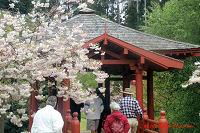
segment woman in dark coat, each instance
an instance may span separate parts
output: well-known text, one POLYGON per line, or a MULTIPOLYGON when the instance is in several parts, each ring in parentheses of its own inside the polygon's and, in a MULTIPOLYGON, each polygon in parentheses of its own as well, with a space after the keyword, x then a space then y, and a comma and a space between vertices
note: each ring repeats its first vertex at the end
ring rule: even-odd
POLYGON ((102 99, 104 107, 104 109, 102 113, 101 114, 101 115, 98 128, 98 133, 101 133, 101 129, 102 129, 107 116, 111 113, 110 107, 108 101, 107 103, 105 96, 101 93, 103 92, 100 92, 99 88, 96 88, 96 92, 97 96, 98 96, 102 99))

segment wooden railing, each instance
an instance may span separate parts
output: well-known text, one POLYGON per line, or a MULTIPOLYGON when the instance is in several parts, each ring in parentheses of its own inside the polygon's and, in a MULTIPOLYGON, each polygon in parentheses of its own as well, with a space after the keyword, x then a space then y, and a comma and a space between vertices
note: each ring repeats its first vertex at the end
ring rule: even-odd
POLYGON ((160 111, 161 116, 159 120, 160 121, 154 121, 156 120, 149 119, 147 112, 147 108, 144 108, 144 116, 143 114, 144 122, 144 126, 143 124, 144 128, 144 132, 147 133, 158 133, 158 132, 157 132, 153 129, 158 128, 159 128, 159 132, 160 133, 168 133, 168 123, 166 118, 165 117, 165 111, 160 111))
MULTIPOLYGON (((165 111, 160 111, 161 116, 159 120, 159 121, 154 120, 150 119, 149 118, 147 114, 147 110, 148 109, 144 108, 144 113, 143 117, 144 121, 144 132, 147 133, 158 133, 156 130, 155 132, 155 128, 159 128, 159 132, 160 133, 168 133, 168 123, 166 118, 165 117, 165 111)), ((76 112, 73 114, 74 116, 73 120, 72 117, 70 113, 72 111, 68 110, 67 109, 67 114, 64 118, 65 122, 67 123, 68 127, 67 129, 63 129, 69 133, 80 133, 80 123, 77 117, 78 115, 78 113, 76 112)))
POLYGON ((66 117, 65 115, 64 119, 68 126, 67 125, 67 129, 63 129, 67 131, 67 133, 80 133, 80 123, 77 117, 78 115, 78 113, 76 112, 73 113, 74 117, 72 120, 72 118, 70 109, 68 109, 67 112, 66 117))

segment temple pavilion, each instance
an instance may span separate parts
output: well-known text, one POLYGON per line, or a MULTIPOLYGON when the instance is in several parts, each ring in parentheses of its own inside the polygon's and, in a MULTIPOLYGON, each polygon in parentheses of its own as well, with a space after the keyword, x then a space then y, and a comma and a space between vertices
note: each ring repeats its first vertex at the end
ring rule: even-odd
MULTIPOLYGON (((184 64, 180 59, 184 59, 188 57, 195 56, 200 56, 200 46, 182 42, 175 41, 149 34, 126 27, 111 21, 100 16, 96 15, 94 11, 88 8, 83 8, 79 13, 79 14, 64 22, 69 28, 72 28, 74 24, 82 24, 81 28, 87 35, 85 39, 85 43, 84 47, 88 47, 90 43, 96 44, 97 42, 101 48, 101 52, 105 52, 104 56, 100 53, 96 55, 93 50, 87 55, 91 58, 102 61, 102 70, 103 70, 110 75, 121 75, 123 78, 109 78, 105 80, 106 94, 105 93, 108 104, 110 101, 110 80, 119 80, 123 81, 123 88, 130 87, 131 80, 135 80, 136 90, 136 99, 143 110, 143 80, 147 80, 147 109, 148 115, 150 119, 154 119, 154 109, 153 86, 153 71, 159 72, 168 71, 182 69, 184 64), (146 74, 144 79, 144 73, 146 74)), ((69 107, 69 105, 65 106, 65 104, 70 104, 67 102, 62 104, 62 106, 69 107)))

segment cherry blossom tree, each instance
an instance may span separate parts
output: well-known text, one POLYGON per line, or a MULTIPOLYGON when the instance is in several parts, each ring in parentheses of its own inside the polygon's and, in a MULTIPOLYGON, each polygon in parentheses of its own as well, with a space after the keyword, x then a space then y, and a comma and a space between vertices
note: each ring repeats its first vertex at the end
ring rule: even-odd
MULTIPOLYGON (((34 9, 27 15, 22 15, 18 13, 14 13, 5 11, 0 11, 0 114, 7 114, 7 117, 10 118, 11 122, 19 127, 23 127, 22 122, 28 120, 27 112, 26 108, 24 108, 28 101, 31 91, 37 91, 38 96, 34 97, 39 101, 44 100, 46 96, 44 92, 44 87, 52 88, 53 85, 57 91, 57 97, 63 97, 63 101, 71 98, 77 103, 84 102, 87 100, 92 100, 96 95, 90 95, 90 89, 86 90, 82 89, 82 85, 77 78, 77 74, 85 74, 88 70, 93 71, 94 75, 96 75, 96 82, 102 83, 108 76, 106 73, 100 70, 102 63, 96 60, 90 59, 88 58, 87 53, 91 50, 100 51, 99 45, 91 44, 89 48, 83 48, 85 40, 83 39, 88 35, 81 30, 81 25, 74 25, 73 29, 68 29, 66 25, 62 22, 70 13, 65 11, 63 5, 67 2, 80 2, 77 0, 70 0, 60 1, 59 5, 54 6, 50 8, 49 5, 49 0, 42 3, 36 0, 33 0, 34 9), (47 87, 43 84, 39 84, 38 89, 34 90, 30 85, 37 82, 38 83, 47 82, 47 87), (12 106, 11 102, 16 102, 19 108, 14 112, 9 111, 12 106), (70 79, 70 88, 62 85, 64 79, 70 79)), ((15 4, 14 1, 10 6, 10 8, 14 8, 15 4)))

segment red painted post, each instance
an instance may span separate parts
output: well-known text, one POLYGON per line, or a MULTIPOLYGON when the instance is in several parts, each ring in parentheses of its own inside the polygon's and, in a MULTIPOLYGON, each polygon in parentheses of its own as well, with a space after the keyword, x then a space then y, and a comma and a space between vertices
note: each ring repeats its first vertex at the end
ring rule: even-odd
POLYGON ((66 125, 64 130, 68 133, 72 132, 71 131, 71 125, 72 121, 71 110, 69 109, 67 109, 67 112, 65 117, 64 118, 65 123, 67 126, 66 125))
POLYGON ((75 112, 73 113, 74 117, 72 121, 71 133, 80 133, 80 123, 77 117, 79 115, 77 114, 79 113, 75 112))
POLYGON ((143 108, 143 79, 142 75, 143 71, 138 69, 136 71, 136 98, 138 101, 141 108, 142 110, 143 108))
POLYGON ((33 92, 32 90, 31 95, 29 99, 30 103, 29 104, 29 131, 30 133, 31 129, 33 123, 33 119, 32 115, 37 112, 38 107, 36 97, 35 99, 36 93, 36 91, 35 91, 37 88, 37 84, 35 83, 33 84, 31 84, 32 89, 33 87, 33 92))
POLYGON ((165 111, 160 111, 161 116, 159 122, 159 133, 168 133, 168 123, 166 118, 165 115, 166 114, 165 111))
MULTIPOLYGON (((137 69, 136 70, 136 98, 139 103, 140 106, 143 111, 143 77, 142 73, 143 75, 143 70, 137 69)), ((143 128, 144 130, 143 126, 142 121, 138 119, 138 124, 137 133, 141 133, 142 132, 143 133, 144 132, 143 128)))
MULTIPOLYGON (((61 113, 63 117, 64 120, 65 118, 65 117, 67 114, 67 110, 70 109, 70 99, 66 100, 68 101, 63 101, 63 98, 61 102, 62 102, 62 108, 61 113)), ((70 85, 70 80, 68 79, 64 79, 62 83, 64 85, 62 86, 67 86, 69 89, 70 85)), ((67 133, 67 130, 65 130, 69 128, 68 122, 67 124, 65 120, 64 122, 63 133, 67 133)))
POLYGON ((144 123, 143 127, 149 129, 149 122, 147 121, 145 121, 145 119, 149 119, 147 112, 147 108, 144 108, 143 111, 143 118, 144 122, 142 123, 144 123))

